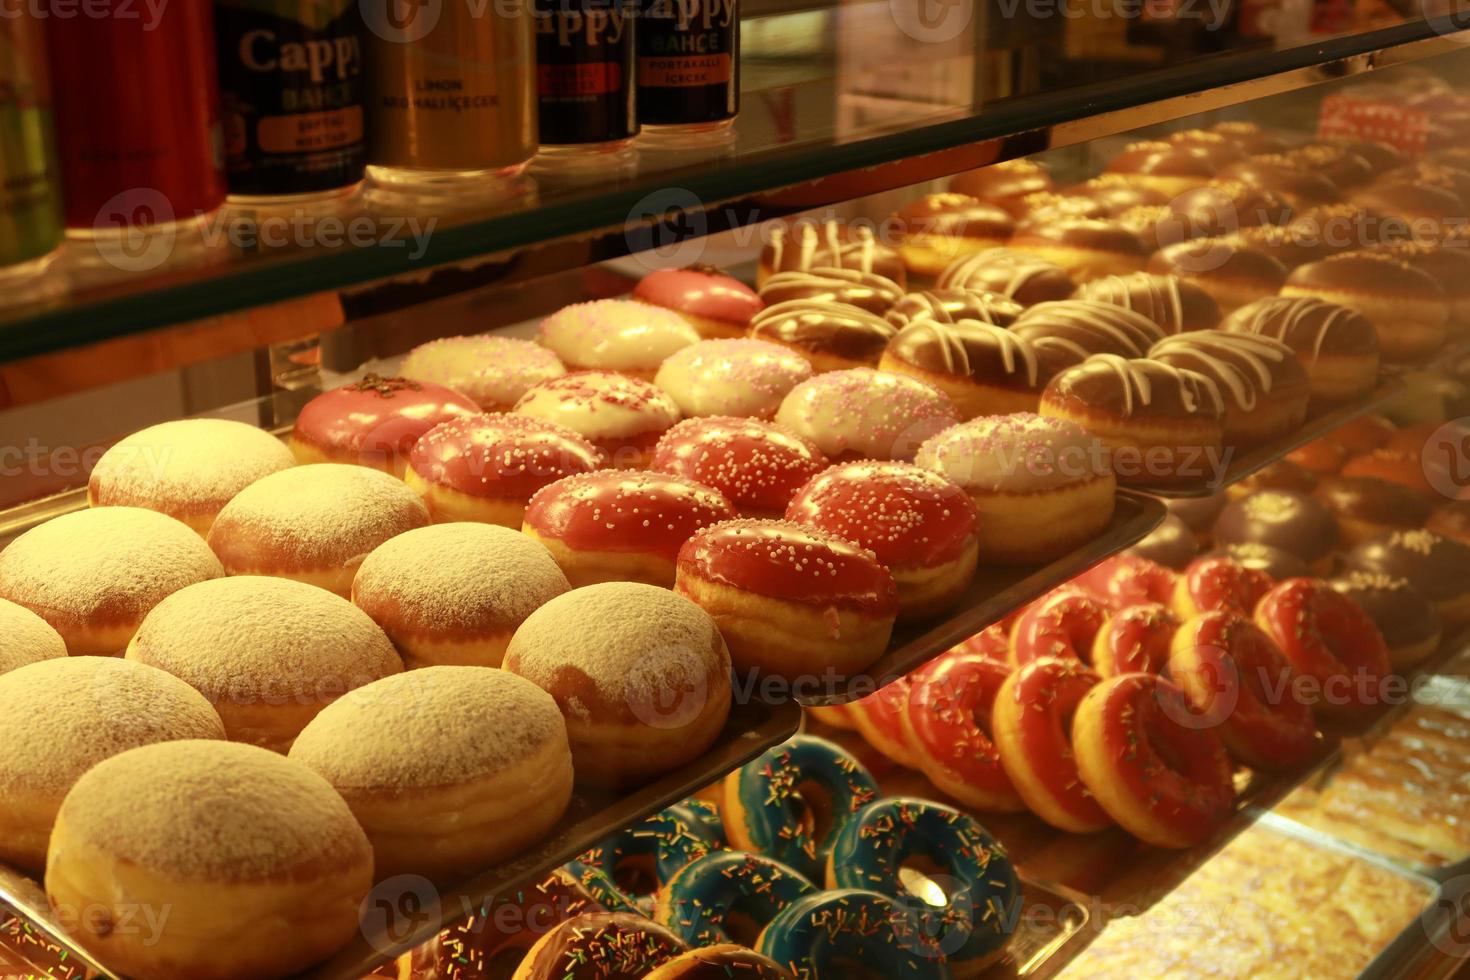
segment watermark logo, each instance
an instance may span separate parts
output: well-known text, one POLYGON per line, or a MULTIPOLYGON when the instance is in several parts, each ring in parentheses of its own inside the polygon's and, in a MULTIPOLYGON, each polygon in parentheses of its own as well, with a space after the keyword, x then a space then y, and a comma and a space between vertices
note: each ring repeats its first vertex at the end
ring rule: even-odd
POLYGON ((128 189, 114 195, 100 208, 94 223, 94 245, 100 257, 110 265, 124 272, 145 272, 158 268, 173 254, 177 234, 174 224, 176 216, 170 200, 159 190, 145 187, 128 189))
POLYGON ((703 255, 709 224, 702 200, 690 190, 680 187, 667 187, 650 192, 632 206, 625 221, 625 240, 638 261, 650 269, 687 266, 697 263, 703 255))
POLYGON ((1452 499, 1470 499, 1470 417, 1462 417, 1443 423, 1428 437, 1420 454, 1421 467, 1431 487, 1446 497, 1452 499))
POLYGON ((1461 44, 1470 43, 1470 0, 1419 0, 1419 9, 1424 19, 1430 22, 1435 33, 1461 44))
POLYGON ((970 25, 974 18, 974 0, 889 0, 890 14, 897 27, 909 38, 922 43, 946 43, 959 37, 970 25))
POLYGON ((405 874, 388 878, 377 884, 362 901, 359 910, 359 924, 362 934, 374 950, 384 955, 396 955, 424 931, 441 920, 441 901, 439 892, 430 880, 419 875, 405 874))
POLYGON ((442 13, 443 0, 359 0, 359 6, 365 26, 377 37, 390 43, 409 44, 422 40, 437 26, 442 13))
POLYGON ((1470 875, 1461 875, 1450 879, 1442 884, 1438 897, 1426 907, 1421 917, 1421 922, 1432 944, 1437 950, 1454 959, 1470 959, 1470 875))
POLYGON ((707 672, 699 672, 696 679, 688 680, 670 675, 661 665, 669 662, 667 657, 652 652, 640 664, 633 667, 624 680, 624 697, 630 711, 638 721, 656 730, 674 730, 683 728, 695 722, 705 710, 710 696, 707 672))

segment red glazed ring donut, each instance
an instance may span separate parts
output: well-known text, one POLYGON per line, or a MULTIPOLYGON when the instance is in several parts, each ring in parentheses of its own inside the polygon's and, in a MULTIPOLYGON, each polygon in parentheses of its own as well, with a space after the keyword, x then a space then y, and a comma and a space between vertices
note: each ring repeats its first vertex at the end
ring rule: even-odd
POLYGON ((1096 636, 1091 653, 1091 665, 1102 678, 1137 672, 1159 674, 1168 662, 1171 642, 1181 621, 1168 607, 1155 602, 1129 606, 1108 617, 1096 636))
POLYGON ((1071 718, 1083 696, 1102 679, 1077 661, 1045 658, 1028 664, 1008 677, 998 693, 992 715, 995 738, 1004 768, 1016 789, 1031 810, 1051 825, 1070 832, 1089 833, 1111 826, 1112 821, 1083 784, 1077 769, 1071 737, 1071 718))
POLYGON ((1290 665, 1268 636, 1247 618, 1235 613, 1211 612, 1184 623, 1175 634, 1168 664, 1171 678, 1181 686, 1190 705, 1202 718, 1218 722, 1220 737, 1233 758, 1253 768, 1273 770, 1293 768, 1309 760, 1317 749, 1316 727, 1310 707, 1290 697, 1271 693, 1286 686, 1292 674, 1290 665))
POLYGON ((851 704, 839 704, 826 706, 808 706, 803 709, 817 720, 831 727, 849 730, 854 730, 856 725, 851 712, 851 704))
POLYGON ((890 761, 910 769, 920 769, 919 755, 909 742, 903 719, 907 706, 912 685, 911 677, 902 677, 888 684, 876 692, 849 705, 849 714, 857 730, 871 746, 890 761))
POLYGON ((1118 606, 1125 606, 1144 602, 1168 604, 1171 600, 1177 577, 1176 573, 1163 565, 1135 555, 1119 554, 1107 559, 1075 579, 1073 583, 1118 606))
POLYGON ((1311 678, 1318 690, 1300 693, 1321 712, 1344 713, 1380 704, 1380 680, 1391 671, 1387 646, 1378 628, 1360 607, 1319 579, 1293 578, 1278 584, 1265 595, 1255 609, 1255 622, 1283 653, 1297 676, 1311 678))
POLYGON ((1231 611, 1249 616, 1259 601, 1275 584, 1270 575, 1259 569, 1246 567, 1228 556, 1214 555, 1200 558, 1191 563, 1178 578, 1171 604, 1174 611, 1184 621, 1206 612, 1231 611))
POLYGON ((1213 836, 1232 811, 1234 792, 1230 759, 1219 737, 1190 712, 1179 686, 1149 674, 1130 674, 1104 680, 1085 695, 1075 713, 1072 734, 1079 774, 1102 808, 1118 823, 1141 840, 1160 847, 1188 848, 1213 836))
POLYGON ((1109 612, 1100 599, 1080 589, 1065 587, 1035 601, 1025 609, 1012 628, 1010 645, 1012 666, 1018 667, 1045 657, 1064 657, 1088 664, 1096 635, 1109 612))
POLYGON ((905 731, 918 756, 919 768, 939 789, 957 801, 977 809, 1004 812, 1024 812, 1025 806, 1002 766, 997 749, 988 730, 995 697, 1009 672, 1005 665, 975 654, 950 654, 911 676, 913 681, 904 717, 905 731))
POLYGON ((976 654, 1009 666, 1010 658, 1009 630, 1004 623, 995 623, 953 647, 947 652, 957 655, 967 653, 976 654))

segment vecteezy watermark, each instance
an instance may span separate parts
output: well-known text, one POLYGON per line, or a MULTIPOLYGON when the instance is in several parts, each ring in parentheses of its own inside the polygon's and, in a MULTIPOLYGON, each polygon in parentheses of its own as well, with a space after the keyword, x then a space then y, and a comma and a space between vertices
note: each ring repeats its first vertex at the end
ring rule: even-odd
POLYGON ((703 254, 709 223, 702 200, 690 190, 682 187, 667 187, 650 192, 633 205, 627 216, 624 234, 629 250, 643 264, 649 268, 690 265, 698 262, 703 254))
POLYGON ((994 0, 1000 16, 1008 20, 1023 16, 1034 21, 1053 18, 1105 20, 1199 21, 1209 30, 1215 30, 1224 25, 1233 0, 994 0))
POLYGON ((959 37, 973 23, 975 0, 889 0, 890 15, 898 28, 908 37, 922 43, 946 43, 959 37))
POLYGON ((1450 499, 1470 499, 1470 416, 1447 421, 1435 430, 1425 442, 1420 454, 1421 467, 1428 482, 1433 489, 1450 499))
POLYGON ((1454 959, 1470 959, 1470 875, 1460 875, 1443 882, 1438 895, 1421 914, 1421 922, 1431 943, 1437 950, 1454 959))
POLYGON ((384 955, 396 955, 422 939, 442 920, 440 892, 430 880, 419 875, 405 874, 387 878, 377 884, 364 898, 359 908, 359 929, 374 950, 384 955))
POLYGON ((156 945, 162 936, 173 908, 172 904, 154 905, 146 903, 117 902, 109 904, 93 903, 79 906, 66 903, 52 904, 52 921, 64 932, 70 934, 88 934, 99 937, 117 935, 141 936, 140 944, 146 947, 156 945))
POLYGON ((0 445, 0 477, 10 478, 24 476, 74 479, 86 477, 92 470, 105 451, 106 447, 47 446, 34 437, 29 437, 24 445, 0 445))
POLYGON ((0 19, 16 19, 22 17, 40 19, 67 20, 81 18, 99 20, 104 19, 142 21, 142 30, 149 31, 156 29, 170 0, 0 0, 0 19))
POLYGON ((1431 26, 1436 33, 1462 44, 1470 43, 1470 0, 1418 0, 1420 14, 1431 26))

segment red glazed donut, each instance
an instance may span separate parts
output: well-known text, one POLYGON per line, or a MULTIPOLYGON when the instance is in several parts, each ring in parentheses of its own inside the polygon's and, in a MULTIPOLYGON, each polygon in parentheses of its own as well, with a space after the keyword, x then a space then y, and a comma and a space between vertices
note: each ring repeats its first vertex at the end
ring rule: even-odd
POLYGON ((793 498, 784 516, 789 520, 830 531, 873 551, 879 561, 889 569, 896 581, 901 620, 923 619, 942 612, 959 602, 973 577, 978 555, 977 518, 975 506, 966 492, 938 474, 904 462, 864 461, 836 465, 812 478, 793 498))
POLYGON ((1071 738, 1071 720, 1079 702, 1102 678, 1077 661, 1048 658, 1029 663, 1008 677, 998 692, 992 714, 994 735, 1006 773, 1029 808, 1048 823, 1069 832, 1088 833, 1110 826, 1113 822, 1081 782, 1071 738))
POLYGON ((1296 676, 1311 678, 1316 691, 1296 691, 1321 712, 1343 714, 1381 703, 1379 687, 1382 678, 1391 671, 1387 648, 1379 629, 1361 608, 1323 581, 1305 578, 1292 578, 1278 584, 1263 597, 1255 609, 1255 622, 1284 654, 1296 676))
POLYGON ((1128 674, 1102 681, 1084 696, 1075 713, 1072 735, 1079 774, 1101 807, 1126 830, 1147 843, 1168 848, 1188 848, 1211 837, 1231 813, 1234 797, 1231 762, 1219 737, 1192 714, 1178 685, 1148 674, 1128 674))
POLYGON ((1168 663, 1171 678, 1183 689, 1187 702, 1202 718, 1217 723, 1220 736, 1231 756, 1248 767, 1271 770, 1290 769, 1308 761, 1317 749, 1316 727, 1310 707, 1289 697, 1289 691, 1273 695, 1289 682, 1292 667, 1267 635, 1242 614, 1213 611, 1186 622, 1175 635, 1168 663))
POLYGON ((919 754, 909 742, 903 719, 912 687, 912 677, 902 677, 888 684, 873 694, 852 703, 849 707, 850 715, 856 728, 870 745, 885 757, 901 766, 912 769, 920 768, 919 754))
POLYGON ((675 578, 675 563, 681 547, 697 530, 737 516, 732 506, 716 491, 683 477, 619 470, 605 470, 567 477, 537 491, 526 508, 522 532, 546 547, 574 588, 608 581, 632 581, 672 588, 675 578))
POLYGON ((302 407, 290 437, 290 448, 299 463, 340 463, 369 466, 402 477, 411 451, 421 436, 436 425, 454 418, 479 414, 481 408, 471 399, 440 385, 368 374, 361 380, 316 396, 302 407))
POLYGON ((826 457, 811 444, 775 423, 753 419, 710 417, 684 420, 668 431, 658 443, 651 462, 652 470, 683 476, 722 492, 743 517, 779 519, 802 484, 829 466, 826 457))
POLYGON ((1247 567, 1226 555, 1213 555, 1200 558, 1190 564, 1178 578, 1171 605, 1174 611, 1184 621, 1206 612, 1217 611, 1232 611, 1249 615, 1260 599, 1274 584, 1274 580, 1263 570, 1247 567))
POLYGON ((1009 666, 1010 656, 1009 623, 997 622, 951 648, 951 653, 974 653, 1009 666))
POLYGON ((1097 633, 1092 649, 1091 664, 1102 678, 1137 672, 1160 674, 1168 661, 1171 642, 1181 621, 1168 607, 1156 602, 1128 606, 1109 616, 1097 633))
POLYGON ((976 654, 949 655, 932 663, 914 675, 903 725, 911 747, 917 752, 920 770, 942 791, 964 805, 987 811, 1022 812, 1026 807, 1006 773, 990 733, 990 717, 996 696, 1009 672, 1005 665, 976 654))
POLYGON ((1010 647, 1012 666, 1017 667, 1045 657, 1061 657, 1088 663, 1095 638, 1109 611, 1100 599, 1080 589, 1064 587, 1028 605, 1012 627, 1010 647))
POLYGON ((1072 584, 1077 585, 1113 604, 1120 606, 1149 602, 1167 604, 1171 600, 1177 577, 1176 573, 1161 564, 1135 555, 1119 554, 1110 557, 1075 579, 1072 584))

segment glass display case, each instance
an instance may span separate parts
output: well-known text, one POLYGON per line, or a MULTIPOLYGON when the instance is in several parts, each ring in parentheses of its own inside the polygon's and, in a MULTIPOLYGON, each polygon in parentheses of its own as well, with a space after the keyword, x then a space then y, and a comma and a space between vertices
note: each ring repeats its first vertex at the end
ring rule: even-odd
MULTIPOLYGON (((546 145, 528 164, 413 184, 383 165, 369 73, 367 180, 319 198, 241 196, 158 223, 132 190, 0 279, 0 744, 0 975, 55 977, 767 977, 1460 976, 1470 952, 1468 478, 1470 398, 1470 32, 1455 0, 949 0, 744 0, 713 59, 740 112, 675 133, 660 125, 585 153, 546 145)), ((18 135, 67 126, 25 53, 48 24, 0 27, 14 97, 0 112, 12 196, 0 225, 26 252, 18 135)), ((566 67, 495 36, 500 108, 566 67)), ((226 88, 225 155, 240 153, 239 93, 226 88)), ((486 14, 509 31, 541 3, 486 14)), ((353 115, 312 118, 344 140, 353 115)))

